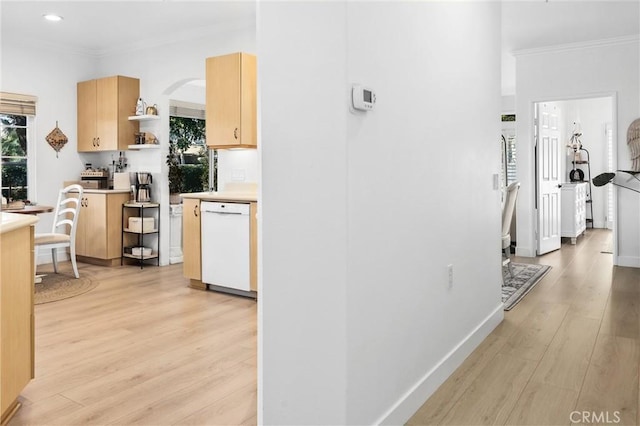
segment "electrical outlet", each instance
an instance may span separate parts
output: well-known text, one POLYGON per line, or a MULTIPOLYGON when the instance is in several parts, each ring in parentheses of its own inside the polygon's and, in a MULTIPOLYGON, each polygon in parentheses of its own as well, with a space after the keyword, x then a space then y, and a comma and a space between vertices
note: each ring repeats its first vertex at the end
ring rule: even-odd
POLYGON ((453 285, 453 264, 450 264, 447 266, 448 270, 448 283, 449 287, 452 287, 453 285))

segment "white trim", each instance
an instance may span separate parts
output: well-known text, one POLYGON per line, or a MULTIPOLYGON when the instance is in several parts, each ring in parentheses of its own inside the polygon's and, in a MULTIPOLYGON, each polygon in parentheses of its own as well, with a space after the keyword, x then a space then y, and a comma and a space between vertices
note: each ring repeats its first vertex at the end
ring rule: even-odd
POLYGON ((523 56, 565 52, 590 48, 611 46, 634 43, 640 41, 640 35, 633 35, 629 36, 626 36, 611 38, 589 41, 563 44, 527 49, 517 50, 512 52, 513 56, 523 56))
POLYGON ((516 246, 516 256, 525 257, 536 257, 536 252, 534 248, 533 250, 530 248, 520 247, 516 246))
POLYGON ((624 256, 617 256, 616 261, 613 263, 617 266, 630 267, 640 268, 640 258, 638 257, 624 256))
POLYGON ((502 321, 504 317, 504 307, 501 302, 482 322, 445 356, 438 364, 429 371, 385 413, 373 424, 393 425, 405 424, 410 418, 438 388, 463 362, 478 346, 502 321))
POLYGON ((92 57, 97 59, 117 54, 132 53, 151 48, 159 47, 176 43, 189 41, 221 35, 227 32, 240 31, 248 28, 252 28, 255 24, 254 20, 243 18, 216 24, 215 26, 206 26, 194 28, 184 31, 163 36, 154 33, 153 38, 145 40, 115 45, 106 49, 98 49, 79 47, 71 47, 65 44, 52 42, 47 40, 25 37, 20 40, 20 43, 25 46, 37 48, 43 50, 53 50, 57 52, 75 55, 92 57))

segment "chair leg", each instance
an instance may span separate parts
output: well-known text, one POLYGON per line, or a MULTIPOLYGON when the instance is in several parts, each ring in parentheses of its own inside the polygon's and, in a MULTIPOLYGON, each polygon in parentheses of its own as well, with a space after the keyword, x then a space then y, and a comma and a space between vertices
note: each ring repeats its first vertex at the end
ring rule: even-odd
POLYGON ((79 275, 77 267, 75 250, 75 246, 73 245, 71 245, 70 250, 70 255, 75 278, 79 278, 79 275))
POLYGON ((37 276, 37 265, 38 251, 38 247, 36 244, 34 247, 34 261, 33 266, 34 278, 36 274, 37 276))
POLYGON ((53 248, 54 249, 51 249, 52 254, 52 258, 54 270, 55 273, 58 273, 57 260, 57 249, 53 248))
POLYGON ((514 276, 513 272, 513 268, 511 258, 511 249, 512 248, 508 247, 504 249, 506 258, 508 259, 508 267, 511 278, 515 277, 514 276))

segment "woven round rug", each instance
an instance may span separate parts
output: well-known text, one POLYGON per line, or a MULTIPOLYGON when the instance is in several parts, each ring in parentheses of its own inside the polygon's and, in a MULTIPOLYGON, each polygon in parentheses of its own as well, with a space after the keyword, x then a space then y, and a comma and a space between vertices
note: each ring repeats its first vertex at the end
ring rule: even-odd
POLYGON ((72 274, 58 273, 48 273, 42 277, 42 282, 35 284, 34 304, 42 304, 61 300, 77 296, 85 293, 97 287, 99 282, 93 281, 88 277, 82 275, 77 280, 72 274))

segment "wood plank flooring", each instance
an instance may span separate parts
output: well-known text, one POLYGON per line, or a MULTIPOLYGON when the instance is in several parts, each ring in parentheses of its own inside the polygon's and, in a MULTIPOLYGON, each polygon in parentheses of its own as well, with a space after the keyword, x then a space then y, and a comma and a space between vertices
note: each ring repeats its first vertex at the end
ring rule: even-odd
MULTIPOLYGON (((22 408, 9 425, 189 425, 256 424, 256 303, 249 299, 189 289, 180 265, 140 269, 134 266, 107 268, 81 264, 81 274, 90 275, 101 284, 89 293, 67 300, 36 306, 36 377, 21 394, 22 408)), ((611 255, 601 253, 611 236, 610 231, 588 230, 575 246, 564 244, 562 249, 536 259, 519 259, 515 261, 548 264, 554 268, 513 310, 505 313, 505 319, 407 423, 412 425, 445 424, 571 425, 571 411, 619 414, 622 425, 640 424, 640 269, 612 267, 611 255)))
MULTIPOLYGON (((100 282, 96 289, 74 298, 36 306, 36 377, 25 389, 20 398, 23 406, 8 425, 161 425, 186 424, 209 425, 232 424, 256 424, 256 333, 256 302, 250 299, 190 289, 187 280, 182 277, 182 265, 141 268, 133 266, 109 268, 80 264, 80 273, 100 282)), ((63 264, 63 270, 70 270, 70 264, 63 264)), ((47 271, 46 267, 39 267, 39 271, 47 271)))
POLYGON ((478 425, 501 424, 509 425, 640 424, 640 268, 612 267, 612 255, 603 253, 611 239, 611 231, 589 229, 584 237, 579 237, 576 245, 564 244, 560 250, 535 259, 515 258, 515 262, 547 264, 554 267, 531 292, 512 310, 505 313, 505 319, 413 416, 408 425, 478 425), (587 412, 589 417, 583 419, 582 412, 587 412))

